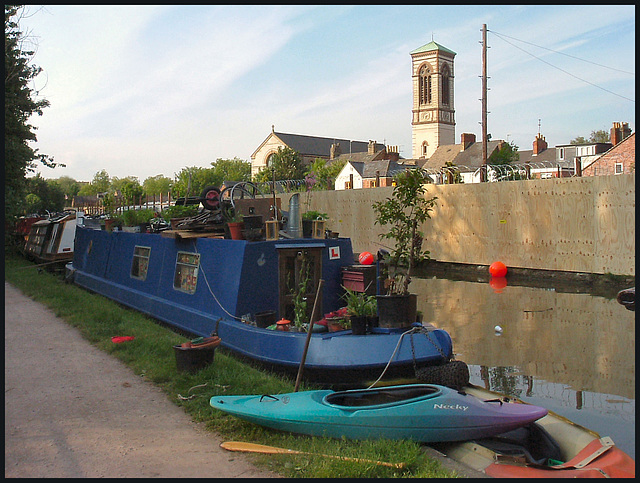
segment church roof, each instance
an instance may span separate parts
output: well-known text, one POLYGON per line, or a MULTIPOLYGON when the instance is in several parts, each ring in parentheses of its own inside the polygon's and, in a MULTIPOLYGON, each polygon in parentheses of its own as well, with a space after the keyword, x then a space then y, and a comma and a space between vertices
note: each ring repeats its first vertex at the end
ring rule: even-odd
MULTIPOLYGON (((368 152, 368 142, 362 141, 351 141, 346 139, 330 138, 295 134, 276 132, 272 133, 290 148, 305 156, 318 156, 329 157, 332 144, 340 144, 340 149, 343 154, 349 153, 364 152, 368 152)), ((376 151, 383 149, 384 145, 376 142, 376 151)))
POLYGON ((457 54, 452 51, 433 41, 420 47, 409 54, 414 54, 432 51, 436 50, 444 52, 455 56, 457 54))

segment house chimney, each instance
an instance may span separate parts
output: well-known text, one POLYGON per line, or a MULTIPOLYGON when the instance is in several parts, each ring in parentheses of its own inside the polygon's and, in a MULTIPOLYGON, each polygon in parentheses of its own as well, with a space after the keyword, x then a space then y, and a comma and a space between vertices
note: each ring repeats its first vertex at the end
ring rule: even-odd
POLYGON ((533 155, 535 156, 541 153, 545 150, 547 149, 548 145, 544 137, 539 133, 538 133, 533 143, 533 155))
POLYGON ((339 143, 335 143, 331 145, 330 150, 330 160, 333 160, 339 156, 340 156, 341 152, 340 145, 339 143))
POLYGON ((629 128, 628 123, 614 122, 612 127, 610 131, 610 137, 612 145, 616 145, 631 134, 631 130, 629 128))
POLYGON ((376 142, 372 140, 369 140, 368 145, 368 154, 375 154, 375 146, 376 142))
POLYGON ((461 143, 463 146, 463 151, 465 150, 476 141, 476 137, 475 134, 471 133, 462 133, 461 136, 461 143))

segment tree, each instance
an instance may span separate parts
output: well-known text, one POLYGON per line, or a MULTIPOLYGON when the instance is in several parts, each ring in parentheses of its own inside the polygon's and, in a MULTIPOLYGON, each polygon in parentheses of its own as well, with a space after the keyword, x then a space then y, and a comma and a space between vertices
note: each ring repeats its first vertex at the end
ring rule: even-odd
POLYGON ((160 174, 155 176, 146 178, 143 182, 142 186, 145 193, 152 196, 159 195, 165 195, 170 192, 172 185, 172 180, 160 174))
POLYGON ((54 212, 58 212, 63 210, 65 206, 65 202, 64 193, 62 189, 55 180, 46 180, 39 174, 26 180, 26 204, 22 209, 22 214, 28 214, 37 212, 44 213, 45 211, 54 212))
POLYGON ((214 178, 212 169, 200 167, 187 167, 182 169, 179 173, 175 175, 175 180, 172 186, 172 196, 175 198, 186 196, 199 196, 205 187, 211 185, 215 185, 219 186, 220 181, 216 178, 214 178))
POLYGON ((93 179, 91 183, 83 185, 80 189, 78 193, 79 195, 84 196, 96 195, 100 193, 108 192, 111 185, 111 179, 105 169, 96 172, 93 179))
MULTIPOLYGON (((327 164, 327 160, 318 157, 311 165, 305 179, 310 180, 314 180, 309 189, 320 190, 330 190, 334 189, 335 181, 336 178, 346 163, 346 160, 327 164)), ((307 182, 307 186, 311 183, 307 182)))
POLYGON ((592 130, 588 140, 581 136, 579 136, 569 142, 573 145, 592 143, 610 143, 610 135, 607 131, 603 130, 592 130))
POLYGON ((24 11, 24 7, 12 5, 5 5, 5 143, 4 154, 5 176, 5 220, 12 218, 19 212, 22 201, 26 194, 26 174, 34 171, 39 162, 50 168, 64 165, 55 163, 52 157, 40 153, 28 144, 37 141, 35 133, 36 127, 28 123, 30 117, 34 114, 42 115, 45 107, 50 105, 46 99, 38 99, 39 92, 33 90, 29 87, 34 79, 43 69, 31 63, 35 51, 22 49, 29 39, 20 31, 19 21, 24 11))
POLYGON ((139 182, 137 177, 133 176, 122 178, 113 178, 111 184, 109 191, 111 193, 120 193, 122 201, 124 205, 135 205, 139 204, 140 199, 144 192, 142 187, 139 182))
POLYGON ((221 182, 216 186, 220 186, 225 181, 251 181, 251 163, 240 159, 236 157, 232 159, 223 159, 219 158, 215 161, 211 163, 214 176, 221 182))
POLYGON ((226 181, 250 181, 251 164, 238 158, 228 159, 223 159, 219 158, 211 164, 211 168, 195 167, 191 167, 183 168, 177 175, 172 187, 172 195, 176 198, 184 196, 195 196, 199 196, 206 187, 211 186, 220 187, 226 181))
POLYGON ((517 163, 519 159, 518 146, 512 141, 508 143, 503 143, 502 146, 491 154, 487 161, 487 164, 494 165, 501 165, 517 163))
POLYGON ((270 157, 270 164, 255 175, 255 181, 260 182, 267 182, 272 181, 274 173, 272 172, 272 168, 275 169, 275 180, 300 180, 304 178, 304 171, 302 165, 303 160, 301 154, 294 150, 288 147, 283 148, 279 147, 277 152, 270 157))
POLYGON ((74 179, 67 176, 63 176, 57 179, 57 183, 64 193, 66 197, 66 199, 71 200, 77 195, 80 189, 79 183, 74 179))

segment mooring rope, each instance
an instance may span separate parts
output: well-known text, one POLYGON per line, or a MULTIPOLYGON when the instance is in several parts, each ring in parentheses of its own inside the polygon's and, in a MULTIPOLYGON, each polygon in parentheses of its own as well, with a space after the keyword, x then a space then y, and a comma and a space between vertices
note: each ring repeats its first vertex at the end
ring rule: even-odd
MULTIPOLYGON (((210 293, 216 302, 223 311, 232 318, 237 320, 242 321, 243 319, 232 314, 226 310, 226 309, 220 302, 212 290, 206 276, 206 273, 202 267, 202 266, 199 262, 199 268, 203 275, 205 282, 210 293)), ((194 250, 198 255, 199 253, 197 249, 195 240, 192 240, 194 250)))
POLYGON ((377 380, 375 381, 368 387, 365 389, 371 389, 382 379, 389 367, 399 348, 403 338, 405 335, 410 334, 421 331, 421 328, 411 328, 411 329, 402 333, 390 358, 381 374, 377 380))

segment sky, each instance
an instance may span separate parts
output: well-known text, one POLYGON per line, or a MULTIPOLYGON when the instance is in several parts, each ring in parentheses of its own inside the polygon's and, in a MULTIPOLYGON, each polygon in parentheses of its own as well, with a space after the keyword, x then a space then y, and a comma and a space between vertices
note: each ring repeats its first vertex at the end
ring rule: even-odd
POLYGON ((635 9, 634 5, 498 6, 339 5, 125 6, 29 6, 19 25, 37 51, 32 62, 43 69, 31 87, 51 105, 29 121, 37 127, 35 148, 67 166, 51 169, 41 165, 37 171, 45 178, 69 177, 88 182, 102 169, 112 177, 136 176, 141 183, 148 177, 162 175, 172 178, 185 167, 207 167, 219 158, 247 160, 274 128, 279 132, 377 142, 399 147, 401 157, 412 158, 411 115, 412 104, 411 51, 433 41, 457 53, 454 66, 455 142, 459 144, 461 133, 473 133, 481 140, 482 25, 487 24, 488 130, 492 138, 513 142, 522 150, 530 150, 539 131, 551 147, 598 130, 609 132, 613 122, 627 122, 635 132, 635 9))

